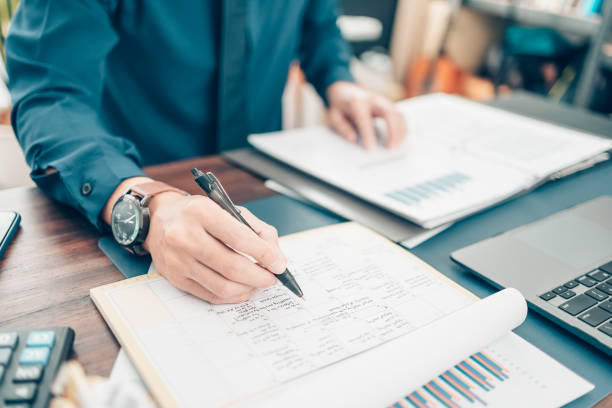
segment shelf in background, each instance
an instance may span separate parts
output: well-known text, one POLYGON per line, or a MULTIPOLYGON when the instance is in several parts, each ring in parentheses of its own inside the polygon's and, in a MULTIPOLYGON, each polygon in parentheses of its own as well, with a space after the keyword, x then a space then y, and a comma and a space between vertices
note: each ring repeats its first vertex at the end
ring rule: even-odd
POLYGON ((501 0, 465 0, 464 5, 478 11, 504 18, 512 19, 518 23, 541 26, 555 29, 561 32, 589 36, 594 36, 597 32, 601 23, 601 19, 597 16, 591 17, 586 17, 578 15, 562 14, 535 8, 523 5, 510 5, 507 1, 501 0))

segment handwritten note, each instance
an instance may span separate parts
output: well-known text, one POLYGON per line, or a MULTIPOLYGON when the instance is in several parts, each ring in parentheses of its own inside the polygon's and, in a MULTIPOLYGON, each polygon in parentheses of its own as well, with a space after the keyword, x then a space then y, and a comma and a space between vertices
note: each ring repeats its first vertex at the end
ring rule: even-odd
MULTIPOLYGON (((389 244, 386 240, 355 224, 347 224, 342 228, 319 229, 316 234, 297 234, 282 241, 282 249, 290 260, 289 267, 305 293, 305 300, 298 299, 280 284, 261 291, 250 301, 237 305, 211 305, 175 289, 164 279, 142 282, 143 290, 163 305, 163 309, 149 311, 154 321, 148 322, 137 316, 123 316, 134 330, 142 349, 159 359, 168 354, 167 360, 185 358, 194 361, 193 367, 201 367, 201 372, 190 373, 201 383, 203 377, 213 372, 216 383, 225 385, 215 389, 217 402, 253 393, 290 380, 339 361, 403 335, 472 303, 472 298, 440 275, 401 249, 389 244)), ((173 383, 172 373, 166 373, 166 382, 183 390, 174 395, 189 395, 199 391, 197 384, 173 383)), ((110 300, 118 304, 132 300, 117 287, 108 293, 110 300)))

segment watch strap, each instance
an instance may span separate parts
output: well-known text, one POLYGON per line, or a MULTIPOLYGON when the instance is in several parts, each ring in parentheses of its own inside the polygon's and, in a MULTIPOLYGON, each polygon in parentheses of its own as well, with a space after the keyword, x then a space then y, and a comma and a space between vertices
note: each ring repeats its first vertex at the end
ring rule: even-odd
POLYGON ((151 181, 139 184, 138 184, 130 188, 128 192, 138 196, 142 199, 141 203, 144 207, 148 203, 149 199, 158 194, 165 192, 175 192, 184 195, 189 195, 188 193, 180 189, 171 186, 163 182, 159 181, 151 181))
POLYGON ((129 195, 139 200, 142 213, 142 220, 141 231, 138 238, 131 245, 123 246, 127 250, 137 255, 144 255, 148 252, 144 249, 143 244, 149 229, 149 216, 148 205, 151 198, 158 194, 165 192, 176 192, 183 195, 190 195, 184 191, 159 181, 148 181, 131 187, 124 195, 129 195))

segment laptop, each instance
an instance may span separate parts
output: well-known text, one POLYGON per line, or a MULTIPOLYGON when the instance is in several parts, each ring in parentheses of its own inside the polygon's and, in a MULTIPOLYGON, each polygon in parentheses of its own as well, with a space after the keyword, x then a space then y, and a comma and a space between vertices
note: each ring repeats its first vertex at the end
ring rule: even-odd
POLYGON ((513 287, 522 292, 532 309, 539 312, 608 354, 612 356, 612 196, 603 196, 554 214, 545 218, 471 245, 451 253, 451 259, 499 288, 513 287))

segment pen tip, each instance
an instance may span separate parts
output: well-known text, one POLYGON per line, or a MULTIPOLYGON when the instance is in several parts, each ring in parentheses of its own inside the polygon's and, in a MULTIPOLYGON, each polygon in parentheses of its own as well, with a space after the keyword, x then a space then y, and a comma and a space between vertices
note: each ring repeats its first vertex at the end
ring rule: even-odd
POLYGON ((288 285, 285 285, 293 294, 300 298, 303 298, 303 292, 297 283, 293 278, 292 280, 292 284, 288 285))
POLYGON ((287 289, 289 289, 292 293, 301 298, 303 297, 303 293, 301 289, 292 274, 291 274, 287 268, 284 273, 277 275, 277 279, 279 279, 287 289))
POLYGON ((192 170, 191 171, 194 176, 197 177, 201 174, 201 171, 200 170, 196 168, 192 168, 192 170))

